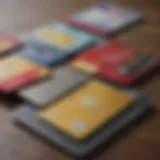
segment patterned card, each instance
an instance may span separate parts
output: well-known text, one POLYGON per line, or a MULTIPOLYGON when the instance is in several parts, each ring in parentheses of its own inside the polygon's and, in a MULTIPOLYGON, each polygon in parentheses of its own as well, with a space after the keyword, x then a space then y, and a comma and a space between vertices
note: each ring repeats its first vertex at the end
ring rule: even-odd
POLYGON ((25 58, 38 64, 41 66, 48 67, 46 68, 51 67, 55 65, 62 60, 63 60, 64 56, 61 55, 57 52, 59 51, 54 51, 54 50, 49 48, 42 45, 38 45, 28 44, 26 45, 25 46, 25 47, 16 53, 14 53, 18 56, 25 58))
POLYGON ((47 26, 45 26, 34 32, 32 38, 33 38, 35 42, 39 42, 53 47, 54 49, 58 49, 59 50, 64 54, 69 54, 80 50, 90 45, 96 41, 97 41, 97 38, 94 36, 79 30, 67 25, 60 22, 56 22, 58 23, 54 23, 47 26))
POLYGON ((115 68, 117 66, 119 66, 123 64, 135 55, 136 51, 133 48, 127 47, 125 45, 114 42, 104 42, 106 43, 102 43, 95 47, 85 52, 78 57, 74 60, 72 61, 71 65, 75 67, 77 69, 93 74, 100 72, 102 70, 106 70, 106 68, 103 68, 103 66, 115 68))
POLYGON ((1 55, 10 51, 22 45, 23 44, 21 40, 16 37, 11 36, 2 34, 0 34, 0 55, 1 55))
POLYGON ((119 5, 117 5, 109 3, 104 2, 104 3, 99 4, 89 8, 83 11, 78 14, 74 15, 69 22, 74 25, 88 31, 92 31, 93 32, 101 35, 113 33, 119 31, 119 30, 129 26, 130 25, 140 20, 141 19, 141 15, 137 12, 119 5))
POLYGON ((22 58, 15 56, 8 56, 10 57, 6 57, 0 60, 0 91, 2 92, 9 93, 15 91, 16 89, 24 86, 34 82, 48 75, 49 71, 44 68, 40 67, 35 64, 28 61, 22 58))
POLYGON ((62 100, 58 101, 56 104, 52 104, 46 109, 40 112, 40 117, 55 127, 56 127, 70 136, 78 140, 83 140, 92 134, 98 129, 108 122, 117 115, 129 106, 133 99, 132 97, 122 90, 115 88, 97 80, 93 80, 88 83, 82 86, 78 90, 67 96, 62 100))

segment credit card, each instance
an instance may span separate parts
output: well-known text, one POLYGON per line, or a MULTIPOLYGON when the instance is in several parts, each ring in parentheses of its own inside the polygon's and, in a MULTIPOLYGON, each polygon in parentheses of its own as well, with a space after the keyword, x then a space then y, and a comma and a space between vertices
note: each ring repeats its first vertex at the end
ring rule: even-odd
POLYGON ((49 71, 46 69, 36 65, 37 64, 35 64, 17 56, 9 56, 0 60, 0 92, 6 93, 10 93, 16 90, 21 87, 28 85, 38 80, 43 78, 49 74, 49 71))
POLYGON ((17 37, 12 36, 3 34, 0 34, 0 55, 2 55, 21 46, 22 44, 23 46, 23 42, 17 37))
MULTIPOLYGON (((22 126, 22 129, 27 129, 27 131, 30 131, 36 133, 36 135, 40 136, 43 140, 47 140, 47 142, 50 142, 53 146, 57 146, 66 152, 74 156, 79 159, 80 158, 87 159, 86 155, 87 156, 97 151, 97 148, 109 142, 122 131, 126 132, 126 127, 133 123, 145 113, 151 109, 152 103, 151 99, 149 95, 143 92, 139 92, 134 90, 124 90, 123 88, 123 91, 132 96, 133 100, 132 104, 117 116, 95 133, 94 136, 89 137, 87 140, 82 142, 75 140, 72 139, 63 132, 60 132, 57 128, 50 124, 45 122, 44 120, 40 119, 38 110, 36 110, 34 106, 29 104, 21 104, 15 112, 14 114, 13 112, 14 117, 14 121, 19 125, 17 126, 22 126)), ((83 125, 79 125, 77 126, 81 126, 77 128, 83 129, 83 125)), ((98 117, 101 115, 96 114, 94 120, 98 117)), ((52 118, 55 116, 54 114, 52 118)), ((110 108, 113 109, 115 108, 110 108)), ((60 115, 55 115, 58 116, 60 115)))
POLYGON ((138 54, 138 52, 135 48, 129 47, 119 43, 115 42, 104 42, 106 43, 101 43, 91 49, 84 52, 79 56, 74 59, 71 63, 71 66, 77 69, 92 75, 96 75, 106 80, 107 80, 121 84, 126 85, 130 85, 136 82, 141 79, 141 77, 151 71, 153 71, 158 67, 160 63, 159 62, 156 58, 151 55, 146 55, 138 54))
POLYGON ((51 102, 56 100, 58 97, 62 98, 65 93, 65 96, 68 92, 68 91, 72 89, 76 86, 80 84, 88 79, 84 74, 80 73, 73 69, 66 66, 62 66, 57 68, 56 68, 53 73, 52 77, 41 83, 39 83, 35 84, 30 87, 25 88, 20 90, 18 94, 19 96, 33 104, 37 107, 40 108, 46 107, 47 104, 51 102))
POLYGON ((81 11, 81 12, 74 15, 72 17, 69 21, 69 23, 75 26, 91 32, 95 33, 99 35, 107 35, 121 30, 122 29, 126 28, 131 25, 137 22, 141 19, 141 14, 138 12, 123 6, 105 2, 98 4, 81 11))
POLYGON ((66 134, 77 140, 83 140, 91 135, 97 130, 128 107, 133 100, 132 96, 129 95, 125 92, 119 89, 115 88, 100 81, 96 80, 91 80, 90 82, 82 86, 76 91, 67 96, 63 99, 54 104, 50 104, 45 110, 40 111, 40 117, 51 125, 58 128, 66 134))
POLYGON ((95 74, 101 71, 101 70, 105 70, 107 69, 103 68, 104 64, 105 66, 114 68, 123 64, 135 55, 136 52, 134 48, 128 47, 122 44, 115 42, 107 42, 99 44, 98 45, 86 51, 72 61, 71 64, 74 68, 79 69, 86 72, 93 74, 95 74))
POLYGON ((41 66, 49 68, 50 67, 52 67, 57 64, 63 60, 64 56, 61 55, 57 52, 59 51, 54 51, 54 50, 49 48, 42 45, 27 44, 26 46, 25 44, 25 47, 16 53, 15 52, 16 56, 19 56, 25 58, 38 64, 41 66))
POLYGON ((97 41, 97 37, 90 34, 77 29, 70 26, 61 22, 55 22, 55 23, 47 25, 39 29, 38 29, 32 34, 31 39, 33 41, 36 43, 40 43, 45 44, 49 46, 55 48, 53 49, 58 50, 63 54, 71 54, 84 49, 97 41))

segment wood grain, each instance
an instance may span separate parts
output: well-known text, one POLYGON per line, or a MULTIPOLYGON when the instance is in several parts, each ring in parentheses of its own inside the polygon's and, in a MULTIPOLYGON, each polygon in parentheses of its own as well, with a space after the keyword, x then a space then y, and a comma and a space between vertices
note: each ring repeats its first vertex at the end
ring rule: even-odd
MULTIPOLYGON (((96 2, 96 0, 20 0, 0 0, 0 32, 20 33, 28 31, 37 26, 51 21, 57 19, 61 19, 72 14, 74 12, 96 2)), ((147 83, 142 87, 152 95, 154 104, 155 104, 156 114, 137 126, 127 134, 127 136, 122 136, 119 141, 105 150, 100 156, 95 158, 97 160, 126 160, 124 159, 133 160, 149 160, 153 159, 157 160, 160 159, 160 87, 160 76, 156 75, 147 83)), ((5 160, 70 160, 70 157, 69 157, 35 137, 16 127, 12 123, 12 112, 17 104, 17 100, 1 97, 0 100, 0 160, 5 160)), ((148 52, 160 57, 160 0, 118 0, 116 1, 135 9, 141 11, 144 16, 144 23, 136 26, 118 35, 114 39, 136 47, 142 52, 148 52)))

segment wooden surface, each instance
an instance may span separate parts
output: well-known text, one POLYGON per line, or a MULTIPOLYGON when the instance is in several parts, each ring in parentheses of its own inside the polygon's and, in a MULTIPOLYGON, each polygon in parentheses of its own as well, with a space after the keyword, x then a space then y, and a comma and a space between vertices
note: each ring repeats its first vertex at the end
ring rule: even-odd
MULTIPOLYGON (((0 31, 14 33, 21 33, 30 30, 38 25, 46 23, 56 19, 63 18, 78 10, 96 2, 96 0, 0 0, 0 31)), ((146 120, 128 133, 127 136, 122 136, 119 141, 105 150, 99 157, 94 159, 99 160, 149 160, 153 159, 156 160, 160 159, 160 76, 158 75, 152 78, 148 83, 144 85, 144 89, 148 91, 152 95, 156 110, 156 114, 146 120)), ((16 127, 12 123, 12 113, 18 102, 12 99, 4 98, 0 98, 0 160, 70 160, 70 158, 64 154, 51 147, 44 142, 22 130, 16 127)), ((160 0, 116 0, 124 4, 141 11, 144 16, 144 23, 136 26, 129 30, 118 35, 115 39, 136 47, 141 51, 151 53, 160 57, 160 0)))

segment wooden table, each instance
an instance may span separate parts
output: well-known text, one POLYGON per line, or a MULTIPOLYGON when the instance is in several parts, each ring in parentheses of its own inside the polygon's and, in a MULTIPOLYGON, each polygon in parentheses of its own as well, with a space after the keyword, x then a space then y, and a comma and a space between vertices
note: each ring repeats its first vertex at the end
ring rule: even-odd
MULTIPOLYGON (((29 30, 41 24, 49 22, 55 19, 63 18, 78 10, 96 2, 96 0, 0 0, 0 30, 4 32, 17 33, 21 33, 29 30)), ((144 121, 129 132, 126 136, 122 136, 120 140, 119 140, 111 146, 106 148, 106 149, 100 156, 94 159, 101 160, 144 160, 149 160, 153 159, 156 160, 160 159, 160 76, 158 75, 152 78, 148 83, 143 86, 153 97, 153 99, 155 106, 156 114, 144 121)), ((14 126, 12 122, 12 112, 17 104, 17 100, 2 97, 0 100, 0 160, 69 160, 69 157, 35 137, 20 129, 14 126)), ((144 16, 144 23, 137 26, 120 34, 113 39, 115 39, 135 47, 139 48, 140 51, 144 52, 148 52, 160 57, 160 0, 116 0, 124 4, 141 11, 144 16)))

